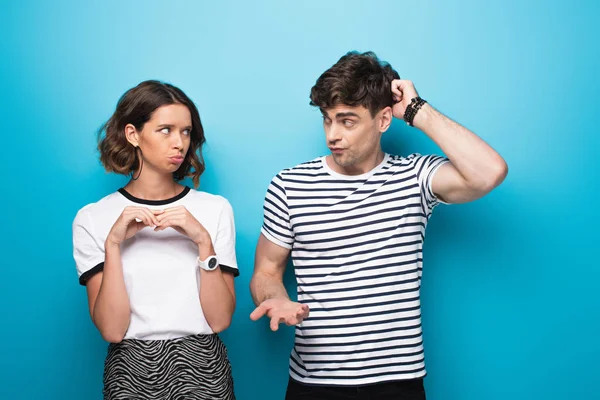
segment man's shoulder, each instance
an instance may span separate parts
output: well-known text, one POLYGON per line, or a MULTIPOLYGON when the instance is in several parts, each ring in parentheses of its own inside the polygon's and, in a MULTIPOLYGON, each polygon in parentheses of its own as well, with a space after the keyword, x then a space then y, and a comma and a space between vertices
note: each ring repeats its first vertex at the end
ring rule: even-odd
POLYGON ((389 158, 390 162, 396 165, 407 165, 412 164, 420 158, 423 157, 422 154, 418 153, 411 153, 411 154, 404 156, 400 155, 396 155, 390 154, 389 158))
POLYGON ((321 156, 308 161, 304 162, 292 167, 281 170, 280 174, 284 173, 305 172, 315 171, 322 168, 322 161, 323 157, 321 156))
POLYGON ((307 178, 314 177, 318 176, 323 173, 323 166, 322 161, 323 157, 318 157, 311 160, 298 164, 295 166, 283 169, 278 172, 274 179, 284 181, 296 178, 307 178))
POLYGON ((431 154, 412 153, 406 156, 394 155, 390 155, 389 160, 390 165, 391 163, 391 168, 400 171, 400 172, 410 170, 420 170, 425 165, 439 159, 443 159, 443 157, 431 154))

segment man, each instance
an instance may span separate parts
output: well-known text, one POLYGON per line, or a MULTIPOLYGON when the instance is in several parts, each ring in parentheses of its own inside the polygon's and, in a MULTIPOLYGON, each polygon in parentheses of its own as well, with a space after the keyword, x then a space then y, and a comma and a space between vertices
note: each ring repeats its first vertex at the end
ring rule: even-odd
POLYGON ((507 165, 499 154, 472 132, 438 112, 418 95, 412 82, 399 79, 397 72, 370 52, 361 54, 351 51, 319 77, 311 92, 311 104, 321 109, 330 155, 281 171, 271 182, 264 202, 264 222, 257 248, 251 291, 257 307, 250 316, 254 321, 267 314, 274 332, 279 324, 296 325, 295 345, 290 358, 290 376, 286 398, 337 399, 425 399, 423 380, 425 375, 419 298, 422 269, 422 247, 426 225, 434 207, 440 203, 463 203, 483 197, 503 181, 507 173, 507 165), (391 124, 393 117, 404 120, 430 137, 448 157, 412 155, 404 157, 385 154, 381 148, 381 137, 391 124), (291 250, 298 286, 298 303, 290 301, 282 282, 283 273, 291 250))

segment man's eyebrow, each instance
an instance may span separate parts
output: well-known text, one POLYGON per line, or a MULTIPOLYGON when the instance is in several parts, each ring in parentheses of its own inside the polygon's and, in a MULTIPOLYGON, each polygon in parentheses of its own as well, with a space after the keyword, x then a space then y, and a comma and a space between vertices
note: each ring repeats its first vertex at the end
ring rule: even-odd
POLYGON ((353 112, 341 112, 336 114, 336 118, 352 117, 356 117, 359 118, 361 117, 357 114, 353 112))

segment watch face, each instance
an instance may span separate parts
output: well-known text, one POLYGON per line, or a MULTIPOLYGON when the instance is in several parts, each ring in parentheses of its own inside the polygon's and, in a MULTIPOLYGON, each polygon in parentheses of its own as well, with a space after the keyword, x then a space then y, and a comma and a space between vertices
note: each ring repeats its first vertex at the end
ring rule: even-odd
POLYGON ((213 257, 214 258, 211 258, 208 264, 209 268, 212 269, 216 268, 217 264, 217 259, 213 257))

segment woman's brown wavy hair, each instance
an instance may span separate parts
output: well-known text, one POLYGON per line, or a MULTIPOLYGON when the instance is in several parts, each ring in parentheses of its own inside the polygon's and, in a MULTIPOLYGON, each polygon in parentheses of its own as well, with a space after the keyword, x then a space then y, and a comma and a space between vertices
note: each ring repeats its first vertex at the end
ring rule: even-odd
POLYGON ((139 160, 134 146, 127 141, 124 128, 127 124, 131 124, 140 132, 143 128, 144 124, 150 120, 155 110, 162 106, 174 104, 182 104, 188 108, 192 118, 192 129, 190 135, 190 146, 183 162, 177 171, 173 173, 174 180, 179 181, 187 177, 191 177, 195 188, 199 187, 199 179, 205 168, 201 150, 205 141, 205 137, 198 110, 189 97, 180 89, 170 84, 154 80, 148 80, 141 83, 129 90, 119 99, 115 112, 105 124, 98 130, 98 147, 100 154, 100 159, 106 171, 127 175, 137 170, 139 166, 139 160))

